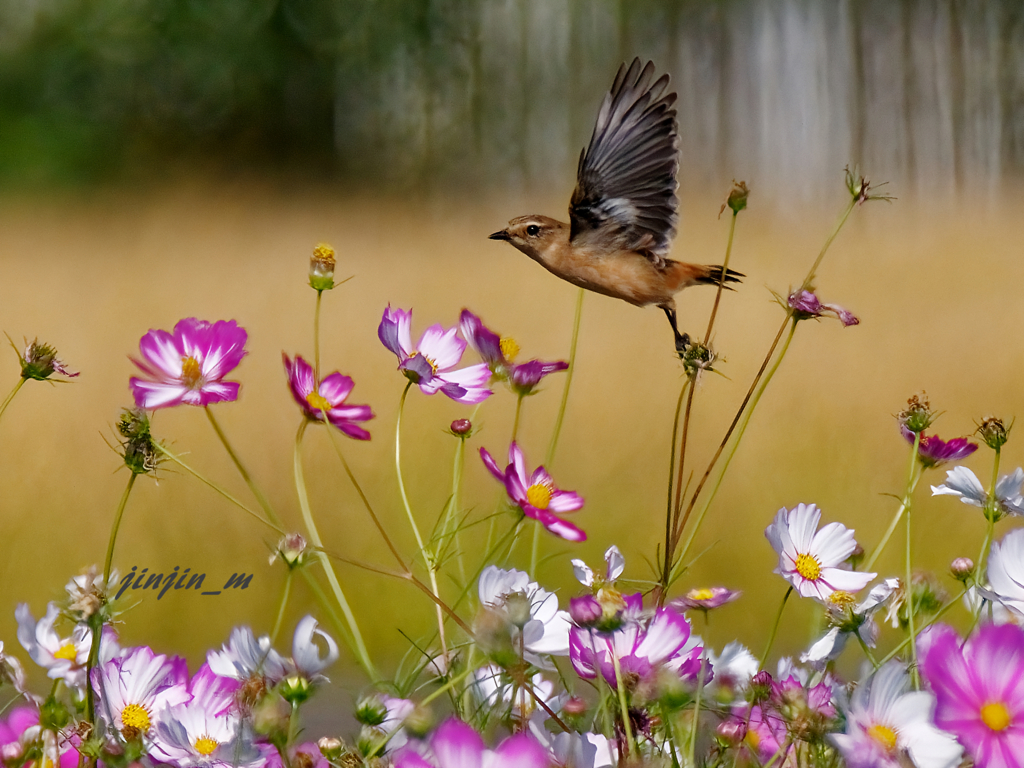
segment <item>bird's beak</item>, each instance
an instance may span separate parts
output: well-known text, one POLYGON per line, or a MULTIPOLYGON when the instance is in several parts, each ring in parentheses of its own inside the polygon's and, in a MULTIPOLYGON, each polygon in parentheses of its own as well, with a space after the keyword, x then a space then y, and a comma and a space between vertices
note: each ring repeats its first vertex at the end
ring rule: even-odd
POLYGON ((502 230, 492 234, 487 237, 490 239, 495 240, 506 241, 510 241, 510 236, 506 230, 502 230))

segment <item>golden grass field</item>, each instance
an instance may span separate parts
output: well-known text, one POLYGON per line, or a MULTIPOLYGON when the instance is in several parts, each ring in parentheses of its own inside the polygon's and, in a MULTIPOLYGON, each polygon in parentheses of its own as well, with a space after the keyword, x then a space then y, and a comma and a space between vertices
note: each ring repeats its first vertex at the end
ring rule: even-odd
MULTIPOLYGON (((568 354, 575 291, 508 246, 485 238, 513 216, 533 211, 561 215, 568 189, 543 200, 496 196, 475 200, 351 196, 339 188, 248 179, 4 198, 0 203, 0 328, 17 341, 36 336, 55 345, 81 377, 69 386, 28 382, 0 423, 0 639, 16 651, 14 605, 27 600, 38 617, 78 569, 102 560, 114 510, 128 476, 108 446, 120 408, 131 403, 127 383, 139 338, 150 328, 171 328, 180 317, 234 318, 250 331, 249 354, 233 376, 243 384, 240 402, 215 406, 218 417, 283 517, 300 526, 292 469, 293 439, 301 417, 286 388, 280 352, 311 354, 314 293, 305 283, 311 246, 324 239, 339 251, 338 277, 355 277, 324 298, 322 325, 323 368, 354 376, 353 402, 373 405, 372 443, 346 442, 347 456, 394 535, 410 555, 413 544, 394 481, 394 425, 403 380, 375 332, 386 304, 414 308, 414 335, 433 322, 453 324, 463 306, 520 343, 524 358, 557 359, 568 354)), ((936 428, 945 437, 970 433, 980 416, 1024 414, 1023 195, 1012 188, 993 201, 935 203, 896 188, 897 202, 858 208, 820 269, 819 296, 858 313, 862 325, 844 330, 836 321, 805 322, 755 416, 695 548, 707 551, 676 589, 717 583, 745 590, 742 600, 717 612, 700 632, 717 648, 735 636, 759 650, 785 588, 763 530, 779 507, 815 501, 828 521, 842 520, 870 551, 893 513, 908 456, 891 417, 912 393, 924 388, 943 415, 936 428)), ((577 370, 553 473, 560 486, 581 492, 588 504, 574 519, 590 534, 583 546, 545 538, 540 581, 574 595, 570 556, 598 564, 605 547, 616 542, 627 557, 627 576, 645 579, 662 534, 671 418, 682 376, 662 313, 589 294, 584 304, 577 370)), ((159 602, 151 591, 125 618, 123 641, 186 654, 193 666, 239 622, 269 631, 280 594, 284 570, 266 563, 273 535, 189 476, 169 466, 136 484, 118 543, 115 565, 167 572, 176 565, 204 572, 212 584, 240 571, 255 574, 247 591, 213 597, 170 592, 159 602)), ((724 376, 706 376, 696 396, 690 467, 704 467, 779 325, 782 313, 770 294, 800 282, 845 201, 840 175, 832 197, 810 205, 778 200, 757 185, 739 222, 732 265, 748 276, 738 292, 725 295, 714 339, 724 376)), ((444 429, 470 408, 412 391, 406 409, 402 458, 415 512, 426 528, 447 501, 455 441, 444 429)), ((305 466, 314 511, 328 546, 353 557, 390 564, 324 435, 313 429, 306 441, 305 466)), ((342 581, 382 668, 389 670, 408 647, 398 628, 417 638, 429 633, 432 607, 406 585, 339 565, 342 581)), ((976 557, 985 526, 977 510, 927 492, 944 474, 932 469, 917 493, 915 548, 919 565, 942 572, 955 555, 976 557)), ((182 407, 156 413, 153 429, 198 468, 255 506, 199 409, 182 407)), ((480 446, 505 454, 515 399, 502 389, 482 406, 466 462, 464 505, 479 517, 491 511, 500 491, 475 454, 480 446)), ((715 217, 725 189, 682 194, 682 223, 674 257, 720 264, 728 225, 715 217)), ((524 407, 520 439, 533 465, 545 452, 563 381, 556 375, 524 407)), ((790 604, 778 652, 795 652, 806 644, 816 613, 809 604, 790 604)), ((680 323, 702 333, 715 291, 696 287, 680 296, 680 323)), ((9 389, 19 377, 15 353, 0 354, 0 388, 9 389)), ((345 653, 334 678, 355 690, 364 682, 345 653)), ((901 532, 879 564, 884 574, 900 570, 901 532)), ((1003 451, 1008 471, 1024 461, 1024 445, 1017 437, 1003 451)), ((298 581, 289 616, 295 620, 313 604, 298 581)), ((990 453, 984 448, 967 462, 984 478, 991 472, 990 453)))

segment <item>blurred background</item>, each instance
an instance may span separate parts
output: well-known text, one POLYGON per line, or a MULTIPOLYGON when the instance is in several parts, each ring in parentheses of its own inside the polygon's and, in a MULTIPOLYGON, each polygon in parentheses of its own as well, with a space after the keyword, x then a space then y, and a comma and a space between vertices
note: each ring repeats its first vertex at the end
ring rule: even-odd
MULTIPOLYGON (((0 422, 0 636, 17 654, 13 605, 27 600, 38 617, 78 569, 103 559, 111 518, 128 476, 109 447, 141 335, 189 316, 237 319, 251 334, 239 402, 215 407, 218 418, 282 516, 300 526, 290 462, 300 415, 287 391, 279 353, 312 355, 313 291, 305 284, 309 253, 320 240, 338 249, 338 277, 355 277, 323 298, 322 360, 357 381, 350 401, 373 405, 372 442, 344 445, 354 470, 406 553, 414 548, 394 482, 394 426, 403 380, 375 333, 384 306, 414 307, 414 334, 433 323, 454 324, 463 306, 520 343, 523 359, 567 357, 576 291, 504 244, 485 239, 513 216, 534 212, 564 217, 579 154, 619 63, 641 55, 671 73, 679 97, 681 221, 674 258, 720 264, 728 226, 716 217, 734 178, 754 190, 738 225, 732 265, 748 277, 723 303, 714 338, 723 376, 706 376, 696 397, 689 467, 703 471, 782 319, 772 295, 800 282, 846 201, 842 168, 855 165, 897 201, 858 207, 819 271, 819 295, 860 315, 861 326, 806 322, 758 410, 694 550, 703 553, 677 588, 723 584, 746 592, 699 630, 716 649, 735 636, 758 651, 785 589, 762 531, 779 507, 815 501, 828 521, 842 520, 870 551, 894 512, 908 454, 891 415, 922 388, 944 414, 935 427, 946 438, 971 433, 982 416, 1024 413, 1021 284, 1024 277, 1024 10, 1018 2, 681 0, 5 0, 0 11, 0 326, 18 344, 39 336, 82 376, 69 385, 27 384, 0 422)), ((624 550, 628 576, 646 580, 662 534, 672 413, 682 379, 662 313, 590 294, 585 299, 576 373, 553 473, 560 486, 581 492, 588 504, 574 519, 591 537, 576 548, 546 537, 540 579, 567 599, 576 589, 567 559, 580 555, 596 566, 611 542, 624 550)), ((196 480, 169 466, 135 486, 114 561, 121 570, 190 568, 221 584, 236 571, 254 574, 248 589, 215 596, 144 593, 121 627, 124 641, 187 655, 193 668, 241 622, 269 631, 285 576, 266 559, 275 538, 196 480)), ((448 500, 455 440, 444 431, 469 408, 412 391, 403 426, 403 463, 415 513, 427 529, 448 500)), ((433 609, 408 587, 341 565, 338 571, 381 668, 392 671, 415 639, 428 641, 433 609)), ((326 541, 340 552, 384 564, 386 554, 322 432, 311 430, 303 454, 312 503, 326 541)), ((977 557, 985 526, 977 510, 928 493, 944 474, 931 469, 917 492, 915 551, 948 591, 958 586, 942 574, 955 556, 977 557)), ((489 516, 502 494, 475 454, 481 446, 502 457, 511 431, 514 397, 501 388, 481 407, 467 453, 463 507, 473 521, 489 516)), ((199 410, 181 407, 156 414, 153 429, 206 475, 253 502, 199 410)), ((564 379, 555 375, 524 405, 520 437, 532 466, 545 454, 564 379)), ((311 736, 329 732, 365 682, 345 653, 311 736)), ((778 651, 794 654, 816 633, 817 611, 806 602, 789 605, 778 651)), ((680 296, 680 324, 692 333, 704 329, 714 291, 697 287, 680 296)), ((289 609, 289 625, 316 606, 298 583, 289 609)), ((886 575, 901 569, 899 533, 878 567, 886 575)), ((5 390, 18 380, 17 358, 11 350, 0 361, 5 390)), ((984 447, 966 463, 987 479, 992 457, 984 447)), ((1017 439, 1002 454, 1006 472, 1024 461, 1017 439)), ((509 563, 527 565, 525 545, 509 563)))

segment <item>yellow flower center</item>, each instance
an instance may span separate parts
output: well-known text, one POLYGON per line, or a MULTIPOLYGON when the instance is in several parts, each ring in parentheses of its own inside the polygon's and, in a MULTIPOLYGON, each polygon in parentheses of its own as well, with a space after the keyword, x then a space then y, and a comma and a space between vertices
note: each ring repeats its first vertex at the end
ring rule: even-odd
POLYGON ((126 738, 132 738, 125 732, 130 731, 134 734, 146 733, 150 727, 151 723, 150 716, 146 708, 138 704, 131 703, 125 706, 121 712, 121 719, 123 727, 123 732, 126 738))
POLYGON ((851 605, 855 602, 855 598, 851 593, 841 590, 837 590, 829 596, 828 601, 833 605, 840 607, 845 607, 851 605))
POLYGON ((551 489, 545 484, 539 483, 530 486, 527 490, 527 500, 530 505, 541 510, 547 509, 550 503, 552 495, 551 489))
POLYGON ((502 338, 500 341, 500 349, 502 354, 508 362, 513 362, 520 350, 520 347, 516 341, 512 338, 502 338))
POLYGON ((189 356, 182 359, 182 373, 181 378, 183 383, 190 388, 196 388, 201 382, 202 374, 199 362, 193 357, 189 356))
POLYGON ((890 753, 895 750, 897 742, 897 735, 893 729, 887 726, 880 724, 875 724, 867 729, 868 736, 890 753))
POLYGON ((980 711, 982 722, 992 730, 998 732, 1007 728, 1011 723, 1011 716, 1006 706, 1003 703, 995 702, 986 704, 982 707, 980 711))
POLYGON ((53 654, 55 659, 60 659, 74 661, 77 656, 77 650, 72 643, 67 643, 62 646, 53 654))
POLYGON ((811 581, 815 581, 821 576, 821 568, 817 558, 808 554, 801 553, 796 557, 795 567, 798 573, 804 578, 811 581))
POLYGON ((335 263, 335 251, 328 243, 320 243, 313 248, 313 258, 319 261, 331 264, 335 263))
POLYGON ((332 405, 325 398, 315 391, 307 395, 306 398, 307 403, 316 411, 331 411, 332 405))
POLYGON ((754 729, 748 729, 744 738, 744 740, 752 749, 757 750, 761 740, 759 735, 754 729))
POLYGON ((218 748, 219 744, 216 740, 204 735, 196 740, 194 747, 199 754, 203 756, 207 756, 213 753, 218 748))
POLYGON ((714 596, 713 591, 709 588, 691 589, 687 595, 687 597, 692 600, 711 600, 714 596))

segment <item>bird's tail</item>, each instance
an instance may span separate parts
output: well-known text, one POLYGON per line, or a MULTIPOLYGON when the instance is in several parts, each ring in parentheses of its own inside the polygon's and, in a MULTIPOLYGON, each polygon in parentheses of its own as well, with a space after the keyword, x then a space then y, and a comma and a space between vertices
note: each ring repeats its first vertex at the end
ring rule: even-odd
POLYGON ((694 282, 698 284, 706 284, 717 285, 722 284, 726 289, 732 290, 728 283, 739 283, 745 275, 731 269, 728 269, 720 265, 704 265, 700 267, 703 273, 697 276, 694 282))

